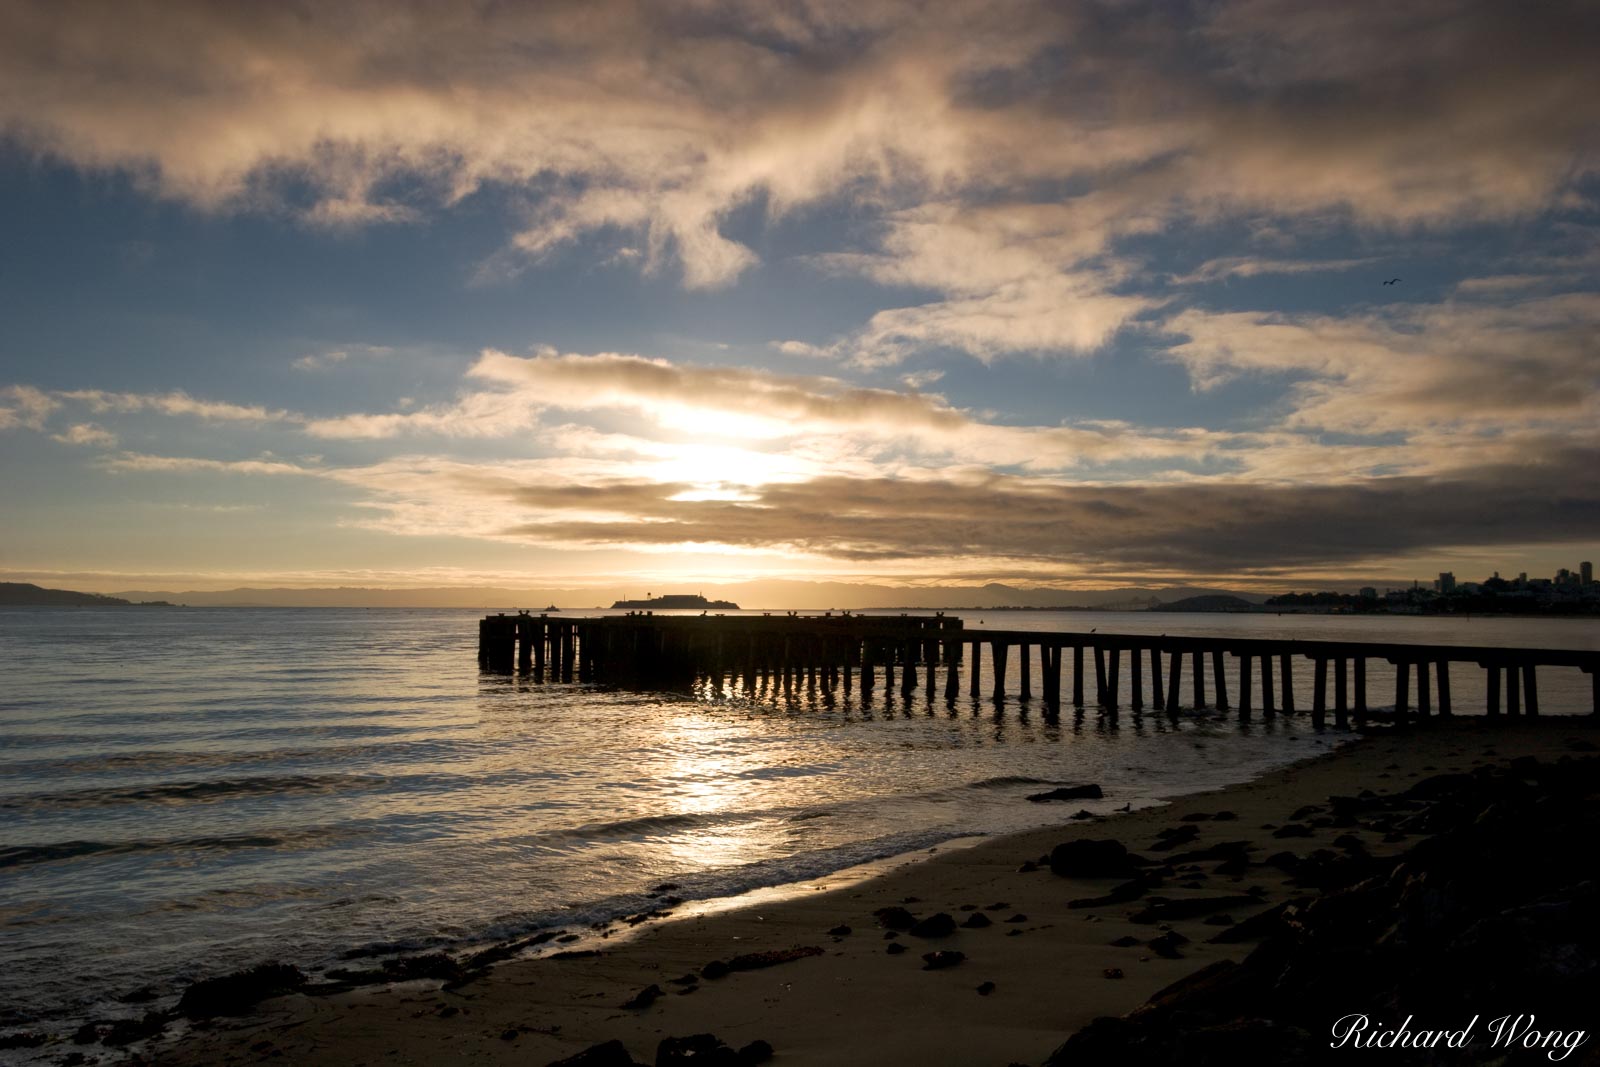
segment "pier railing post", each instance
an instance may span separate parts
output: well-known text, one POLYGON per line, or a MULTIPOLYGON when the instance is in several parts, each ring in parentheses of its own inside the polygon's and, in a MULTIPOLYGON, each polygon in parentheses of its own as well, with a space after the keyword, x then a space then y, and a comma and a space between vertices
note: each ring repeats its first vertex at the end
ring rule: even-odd
POLYGON ((996 702, 1003 702, 1005 694, 1005 680, 1009 647, 1007 642, 1000 639, 991 643, 993 670, 993 686, 992 699, 996 702))
POLYGON ((1341 656, 1334 659, 1335 678, 1335 695, 1334 706, 1336 727, 1345 728, 1348 724, 1348 704, 1347 659, 1341 656))
POLYGON ((1239 695, 1238 718, 1240 722, 1251 722, 1252 712, 1251 704, 1252 696, 1252 679, 1251 674, 1252 658, 1249 652, 1239 654, 1239 695))
POLYGON ((1084 667, 1084 650, 1082 644, 1074 644, 1073 649, 1073 705, 1081 709, 1084 705, 1084 687, 1083 683, 1084 667))
POLYGON ((1143 690, 1143 650, 1135 645, 1129 651, 1129 662, 1131 678, 1131 707, 1136 711, 1142 710, 1144 705, 1143 690))
POLYGON ((1224 652, 1219 648, 1212 648, 1211 655, 1216 708, 1221 711, 1228 711, 1230 707, 1225 669, 1224 652))
POLYGON ((1153 644, 1149 647, 1152 702, 1152 707, 1157 709, 1164 708, 1165 702, 1163 690, 1161 650, 1158 645, 1153 644))
POLYGON ((1314 674, 1312 720, 1313 727, 1319 729, 1325 726, 1327 669, 1328 660, 1319 656, 1314 659, 1314 674))

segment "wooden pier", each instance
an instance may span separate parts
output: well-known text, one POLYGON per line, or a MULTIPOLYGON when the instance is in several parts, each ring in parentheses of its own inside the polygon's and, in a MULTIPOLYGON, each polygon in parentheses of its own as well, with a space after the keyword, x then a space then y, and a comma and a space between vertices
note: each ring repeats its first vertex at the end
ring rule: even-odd
POLYGON ((936 615, 659 615, 640 613, 609 617, 557 617, 521 613, 489 616, 480 622, 479 667, 486 672, 520 674, 555 682, 596 682, 647 687, 740 686, 749 694, 759 686, 804 687, 869 695, 876 689, 957 699, 963 688, 977 699, 987 661, 991 699, 1041 700, 1047 709, 1093 706, 1115 714, 1124 704, 1123 670, 1127 670, 1127 708, 1178 713, 1182 708, 1236 712, 1240 720, 1296 713, 1296 668, 1311 671, 1313 725, 1363 723, 1369 716, 1368 663, 1385 662, 1394 666, 1394 691, 1390 714, 1397 720, 1453 715, 1452 664, 1479 668, 1487 715, 1539 715, 1538 668, 1575 667, 1589 676, 1594 713, 1600 714, 1600 652, 1530 648, 965 629, 960 618, 936 615), (1016 693, 1007 693, 1013 653, 1018 667, 1016 693))

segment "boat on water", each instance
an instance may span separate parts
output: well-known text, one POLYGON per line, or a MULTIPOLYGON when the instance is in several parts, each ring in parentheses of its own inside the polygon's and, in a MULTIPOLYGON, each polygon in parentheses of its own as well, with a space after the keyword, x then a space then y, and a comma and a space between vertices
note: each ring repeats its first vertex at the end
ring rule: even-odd
POLYGON ((562 609, 553 604, 541 610, 543 613, 558 612, 562 609))
POLYGON ((639 600, 618 600, 611 606, 614 610, 739 610, 739 606, 731 601, 719 600, 709 600, 698 594, 687 595, 666 595, 639 600))

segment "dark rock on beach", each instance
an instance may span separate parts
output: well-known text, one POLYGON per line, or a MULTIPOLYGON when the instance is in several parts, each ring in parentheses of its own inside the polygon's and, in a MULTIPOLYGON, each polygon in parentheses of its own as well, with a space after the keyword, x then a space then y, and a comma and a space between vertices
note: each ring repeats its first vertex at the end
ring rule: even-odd
MULTIPOLYGON (((1120 1063, 1145 1067, 1228 1067, 1247 1062, 1342 1062, 1327 1050, 1331 1015, 1363 1014, 1391 1025, 1413 1016, 1412 1031, 1438 1025, 1459 1028, 1489 1005, 1536 1005, 1539 1030, 1582 1028, 1600 989, 1600 890, 1587 849, 1576 844, 1600 837, 1600 761, 1565 758, 1555 763, 1533 761, 1428 779, 1399 797, 1330 798, 1330 808, 1401 812, 1431 833, 1400 858, 1379 862, 1353 850, 1320 850, 1296 865, 1297 877, 1318 876, 1320 892, 1258 913, 1212 939, 1218 942, 1261 941, 1241 962, 1221 960, 1168 987, 1123 1019, 1098 1019, 1055 1050, 1046 1064, 1120 1063)), ((1406 1062, 1447 1064, 1545 1062, 1547 1049, 1494 1048, 1481 1027, 1476 1042, 1462 1049, 1412 1048, 1406 1062)))
POLYGON ((940 912, 918 922, 909 928, 909 933, 914 936, 926 938, 943 937, 954 933, 956 926, 955 920, 948 913, 940 912))
POLYGON ((215 978, 198 981, 189 986, 181 997, 176 1009, 179 1014, 195 1019, 244 1014, 262 1000, 299 991, 307 985, 307 977, 295 966, 270 961, 246 970, 215 978))
POLYGON ((1033 802, 1047 802, 1061 800, 1090 799, 1103 799, 1104 795, 1102 788, 1097 784, 1063 787, 1047 791, 1028 795, 1026 799, 1033 802))
POLYGON ((965 961, 966 957, 963 952, 952 950, 942 950, 923 954, 924 970, 933 970, 944 969, 958 965, 965 961))
POLYGON ((1075 840, 1056 846, 1049 855, 1048 862, 1051 871, 1059 876, 1088 878, 1109 877, 1130 877, 1148 862, 1128 852, 1122 842, 1112 839, 1099 840, 1075 840))
POLYGON ((572 1056, 549 1063, 546 1067, 636 1067, 636 1064, 621 1041, 615 1039, 595 1045, 572 1056))

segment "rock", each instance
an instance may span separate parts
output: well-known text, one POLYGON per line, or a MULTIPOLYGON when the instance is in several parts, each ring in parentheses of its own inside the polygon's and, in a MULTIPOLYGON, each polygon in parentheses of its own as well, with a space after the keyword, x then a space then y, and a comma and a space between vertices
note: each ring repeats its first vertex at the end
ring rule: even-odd
POLYGON ((1182 953, 1178 951, 1180 945, 1187 943, 1189 939, 1176 931, 1169 931, 1147 942, 1148 947, 1157 954, 1165 958, 1176 959, 1184 958, 1182 953))
POLYGON ((641 990, 631 998, 619 1006, 625 1009, 642 1009, 648 1007, 657 999, 665 995, 663 990, 657 985, 653 984, 641 990))
POLYGON ((395 981, 423 979, 438 979, 446 981, 459 980, 464 974, 462 967, 454 960, 442 953, 431 953, 423 955, 387 960, 381 964, 382 969, 395 981))
POLYGON ((1108 877, 1130 877, 1146 862, 1129 853, 1121 842, 1113 839, 1098 840, 1079 840, 1067 842, 1055 847, 1050 854, 1048 862, 1052 872, 1060 876, 1089 878, 1108 877))
POLYGON ((966 957, 963 952, 952 950, 941 950, 923 954, 924 970, 933 970, 944 969, 958 965, 965 961, 966 957))
POLYGON ((908 930, 915 925, 917 921, 914 915, 903 907, 896 906, 877 909, 873 914, 879 925, 884 928, 897 931, 908 930))
POLYGON ((852 934, 852 927, 842 924, 831 928, 828 932, 829 936, 842 937, 852 934))
POLYGON ((269 961, 246 970, 215 978, 198 981, 189 986, 181 997, 176 1009, 179 1014, 195 1019, 244 1014, 262 1000, 298 991, 308 983, 306 976, 296 966, 269 961))
POLYGON ((1148 893, 1150 889, 1159 887, 1162 883, 1159 878, 1139 877, 1114 887, 1109 893, 1097 897, 1072 899, 1068 903, 1068 909, 1077 909, 1093 907, 1102 907, 1136 900, 1148 893))
POLYGON ((1095 814, 1090 812, 1085 809, 1081 809, 1069 817, 1073 820, 1078 821, 1091 820, 1096 818, 1095 814))
POLYGON ((1209 821, 1213 819, 1213 814, 1204 812, 1192 812, 1182 816, 1180 821, 1185 822, 1194 822, 1209 821))
POLYGON ((976 992, 981 996, 987 996, 993 993, 997 987, 993 981, 985 981, 976 988, 976 992))
POLYGON ((520 1035, 519 1031, 514 1028, 509 1028, 500 1033, 500 1039, 504 1041, 515 1041, 520 1035))
POLYGON ((781 950, 772 950, 742 955, 729 960, 726 966, 729 971, 744 971, 760 969, 823 954, 823 949, 817 946, 805 946, 781 950))
POLYGON ((755 1039, 737 1050, 738 1063, 750 1067, 766 1062, 774 1056, 774 1049, 769 1043, 761 1039, 755 1039))
POLYGON ((906 945, 898 942, 890 943, 886 948, 886 954, 893 955, 901 954, 907 951, 906 945))
POLYGON ((719 960, 714 960, 704 966, 700 973, 701 977, 708 980, 720 979, 730 973, 726 962, 719 960))
POLYGON ((1213 821, 1236 821, 1238 817, 1236 813, 1224 810, 1213 813, 1212 818, 1213 821))
POLYGON ((739 1067, 741 1062, 737 1053, 714 1035, 706 1033, 679 1037, 664 1037, 658 1045, 654 1063, 656 1067, 739 1067))
POLYGON ((680 888, 679 884, 671 882, 664 882, 648 890, 651 895, 658 895, 672 892, 680 888))
POLYGON ((1036 872, 1039 868, 1039 864, 1030 860, 1022 863, 1017 870, 1018 873, 1031 873, 1036 872))
POLYGON ((911 935, 925 938, 944 937, 954 932, 956 928, 955 920, 949 914, 941 912, 933 915, 914 924, 908 931, 911 935))
POLYGON ((986 915, 981 912, 973 912, 961 925, 962 928, 969 929, 979 929, 988 927, 992 925, 992 921, 986 915))
POLYGON ((1312 833, 1311 827, 1298 823, 1290 823, 1278 827, 1273 832, 1273 837, 1282 839, 1287 838, 1297 838, 1310 837, 1312 833))
POLYGON ((569 1057, 549 1063, 546 1067, 635 1067, 635 1062, 621 1041, 614 1039, 591 1047, 569 1057))
POLYGON ((161 1034, 171 1020, 175 1017, 173 1013, 159 1012, 150 1012, 139 1019, 125 1019, 114 1021, 102 1038, 103 1044, 114 1047, 121 1047, 134 1042, 144 1040, 161 1034))
POLYGON ((1140 938, 1130 935, 1125 935, 1108 943, 1114 947, 1132 947, 1141 944, 1140 938))
POLYGON ((1179 827, 1170 828, 1160 831, 1157 835, 1158 841, 1151 846, 1151 851, 1167 851, 1195 840, 1199 837, 1199 828, 1193 824, 1186 824, 1179 827))
POLYGON ((1023 913, 1016 913, 1004 920, 1005 923, 1014 924, 1024 923, 1028 921, 1028 916, 1023 913))
POLYGON ((1260 901, 1255 896, 1235 895, 1234 896, 1182 898, 1151 904, 1142 911, 1130 916, 1130 921, 1141 924, 1171 921, 1197 917, 1241 907, 1259 905, 1260 901))
POLYGON ((998 902, 985 906, 983 910, 988 911, 998 911, 1010 909, 1011 905, 1007 902, 998 902))
POLYGON ((1028 795, 1026 799, 1033 802, 1046 802, 1058 800, 1083 799, 1104 799, 1102 788, 1097 784, 1080 786, 1063 787, 1044 792, 1028 795))

